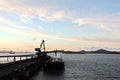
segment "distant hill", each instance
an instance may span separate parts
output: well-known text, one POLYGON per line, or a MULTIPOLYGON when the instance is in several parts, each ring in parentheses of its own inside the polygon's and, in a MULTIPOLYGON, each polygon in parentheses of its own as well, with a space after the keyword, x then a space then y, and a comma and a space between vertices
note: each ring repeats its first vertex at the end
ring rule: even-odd
POLYGON ((114 51, 109 51, 104 49, 100 49, 95 51, 91 51, 88 53, 93 53, 106 54, 120 54, 120 52, 114 51))
POLYGON ((14 51, 2 50, 1 49, 0 53, 11 53, 9 54, 13 53, 11 54, 16 53, 14 51))
POLYGON ((100 49, 92 52, 102 53, 106 53, 111 52, 103 49, 100 49))
POLYGON ((87 51, 83 50, 79 51, 64 51, 63 53, 71 54, 75 53, 73 54, 120 54, 120 52, 114 51, 110 51, 103 49, 98 49, 100 50, 92 51, 87 51))

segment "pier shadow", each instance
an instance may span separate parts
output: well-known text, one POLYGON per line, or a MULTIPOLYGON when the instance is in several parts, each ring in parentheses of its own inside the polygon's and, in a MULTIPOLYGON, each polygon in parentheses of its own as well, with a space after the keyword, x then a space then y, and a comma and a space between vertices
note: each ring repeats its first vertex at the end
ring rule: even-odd
POLYGON ((59 71, 43 71, 43 74, 46 79, 44 80, 64 80, 64 70, 59 70, 61 71, 57 70, 59 71))
POLYGON ((65 70, 66 69, 61 69, 63 70, 46 70, 48 71, 44 70, 43 69, 43 74, 46 75, 52 75, 50 76, 54 75, 52 76, 57 75, 63 75, 65 70))
POLYGON ((65 69, 61 70, 53 70, 55 71, 51 70, 47 71, 46 70, 42 70, 31 78, 30 80, 64 80, 64 75, 65 69))

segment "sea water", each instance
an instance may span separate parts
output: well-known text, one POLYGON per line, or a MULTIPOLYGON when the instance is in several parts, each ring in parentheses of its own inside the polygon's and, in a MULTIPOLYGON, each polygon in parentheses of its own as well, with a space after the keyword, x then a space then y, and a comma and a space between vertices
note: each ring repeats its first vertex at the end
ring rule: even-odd
POLYGON ((35 76, 30 79, 33 80, 120 80, 120 55, 118 54, 63 54, 63 59, 65 62, 65 70, 63 72, 59 73, 60 72, 55 72, 53 73, 54 72, 47 73, 43 71, 39 71, 35 76))

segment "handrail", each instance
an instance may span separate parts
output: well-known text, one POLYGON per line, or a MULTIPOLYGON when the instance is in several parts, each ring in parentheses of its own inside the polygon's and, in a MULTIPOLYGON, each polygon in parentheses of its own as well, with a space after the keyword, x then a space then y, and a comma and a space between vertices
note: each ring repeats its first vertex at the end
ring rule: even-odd
POLYGON ((24 59, 22 58, 27 59, 34 58, 38 56, 35 54, 29 54, 27 55, 4 55, 0 56, 0 64, 2 61, 2 63, 6 62, 4 63, 8 62, 6 63, 13 61, 11 62, 19 61, 20 60, 20 61, 24 59), (4 60, 1 61, 1 59, 3 59, 4 57, 4 60), (13 58, 11 59, 9 61, 9 58, 13 58), (19 60, 18 59, 19 57, 19 60))
POLYGON ((22 57, 31 56, 35 56, 37 54, 31 54, 27 55, 4 55, 0 56, 1 57, 22 57))

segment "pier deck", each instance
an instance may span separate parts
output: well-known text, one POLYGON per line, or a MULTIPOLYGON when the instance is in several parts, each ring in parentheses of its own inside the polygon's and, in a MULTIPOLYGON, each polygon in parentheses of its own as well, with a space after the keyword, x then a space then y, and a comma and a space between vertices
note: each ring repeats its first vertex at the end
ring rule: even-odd
POLYGON ((7 75, 13 72, 24 68, 33 64, 38 63, 36 62, 40 61, 40 59, 34 58, 35 59, 30 59, 18 61, 9 63, 1 64, 0 65, 0 77, 6 75, 7 75))

